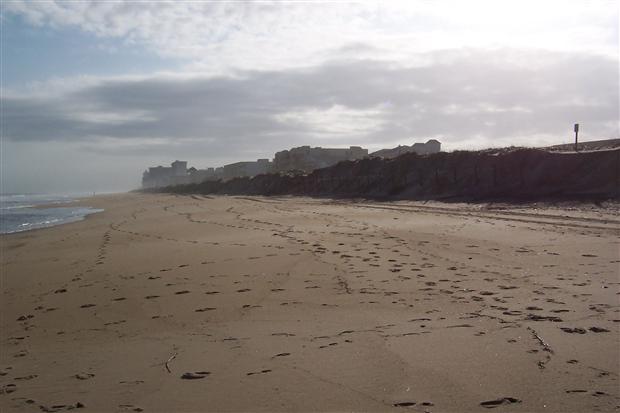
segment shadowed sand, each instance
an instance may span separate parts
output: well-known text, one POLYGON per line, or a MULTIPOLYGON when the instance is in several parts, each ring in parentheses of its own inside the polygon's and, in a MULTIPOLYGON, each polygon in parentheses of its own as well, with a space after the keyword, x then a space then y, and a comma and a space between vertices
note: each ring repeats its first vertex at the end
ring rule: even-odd
POLYGON ((94 411, 484 411, 617 411, 619 404, 619 249, 620 217, 617 209, 502 207, 412 203, 343 202, 302 198, 248 198, 126 194, 93 198, 86 203, 106 210, 81 222, 2 237, 0 411, 63 411, 78 408, 94 411))

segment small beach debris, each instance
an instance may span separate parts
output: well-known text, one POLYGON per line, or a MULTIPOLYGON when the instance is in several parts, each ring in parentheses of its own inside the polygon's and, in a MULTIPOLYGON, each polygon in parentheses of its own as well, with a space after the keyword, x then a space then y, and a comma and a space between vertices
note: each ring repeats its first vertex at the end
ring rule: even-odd
POLYGON ((543 347, 543 350, 549 352, 553 354, 554 352, 551 348, 549 344, 533 329, 528 327, 528 328, 532 333, 532 334, 543 347))
POLYGON ((172 355, 171 355, 165 363, 165 367, 169 374, 171 371, 169 367, 169 363, 175 358, 176 358, 177 354, 176 352, 172 355))

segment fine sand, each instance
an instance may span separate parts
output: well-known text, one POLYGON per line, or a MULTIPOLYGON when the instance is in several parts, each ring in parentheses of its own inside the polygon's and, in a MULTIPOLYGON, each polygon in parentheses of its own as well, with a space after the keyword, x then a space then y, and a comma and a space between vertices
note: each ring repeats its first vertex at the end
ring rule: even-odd
POLYGON ((144 411, 430 411, 583 412, 619 410, 620 403, 619 213, 617 207, 519 207, 405 202, 387 203, 298 198, 254 198, 125 194, 92 198, 82 203, 106 210, 77 223, 1 237, 0 412, 30 412, 71 410, 117 412, 144 411))

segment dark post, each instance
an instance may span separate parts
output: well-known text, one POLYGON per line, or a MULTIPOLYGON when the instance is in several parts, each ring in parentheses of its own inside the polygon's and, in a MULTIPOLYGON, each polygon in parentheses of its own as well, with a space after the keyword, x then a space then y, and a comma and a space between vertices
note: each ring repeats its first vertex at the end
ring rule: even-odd
POLYGON ((575 151, 578 151, 578 137, 579 125, 577 122, 575 125, 574 123, 575 141, 575 151))
POLYGON ((617 154, 616 152, 616 187, 620 187, 620 152, 619 150, 617 154))

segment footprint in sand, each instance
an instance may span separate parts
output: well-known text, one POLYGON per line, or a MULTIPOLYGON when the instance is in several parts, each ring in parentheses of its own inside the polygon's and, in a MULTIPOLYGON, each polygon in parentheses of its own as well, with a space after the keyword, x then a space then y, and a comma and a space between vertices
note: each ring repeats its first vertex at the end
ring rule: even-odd
POLYGON ((495 408, 502 405, 507 405, 521 403, 521 400, 511 397, 504 397, 498 399, 487 401, 481 402, 480 405, 486 408, 495 408))
POLYGON ((263 374, 271 372, 273 370, 267 369, 256 372, 250 372, 245 374, 248 376, 259 374, 263 374))
POLYGON ((498 285, 498 289, 499 288, 503 290, 508 290, 520 288, 516 286, 510 286, 498 285))
POLYGON ((206 377, 211 374, 210 372, 206 371, 200 371, 196 372, 187 372, 182 375, 181 374, 181 379, 187 380, 191 380, 202 379, 206 377))
POLYGON ((515 310, 510 310, 502 312, 504 313, 502 314, 506 315, 513 315, 511 316, 521 315, 522 313, 521 311, 515 310))
POLYGON ((280 353, 273 356, 272 358, 281 357, 289 356, 292 353, 285 352, 284 353, 280 353))
POLYGON ((259 305, 255 305, 245 304, 241 307, 244 309, 253 308, 260 308, 263 306, 259 305))
POLYGON ((141 412, 145 409, 129 404, 121 404, 123 405, 119 405, 119 409, 124 410, 128 410, 137 412, 141 412))
POLYGON ((78 402, 74 404, 64 405, 54 405, 50 406, 40 405, 40 409, 44 412, 55 412, 63 410, 67 410, 80 409, 85 407, 84 403, 78 402))
POLYGON ((544 316, 533 314, 528 314, 525 319, 527 320, 536 321, 545 321, 560 322, 564 321, 561 318, 553 316, 544 316))
POLYGON ((402 402, 394 403, 393 406, 396 407, 411 407, 416 405, 416 402, 413 402, 409 401, 407 402, 402 402))
POLYGON ((0 394, 9 394, 14 392, 17 390, 17 386, 14 384, 10 383, 0 387, 0 394))
POLYGON ((200 308, 193 311, 198 312, 203 312, 215 310, 217 309, 213 307, 203 307, 205 308, 200 308))
POLYGON ((34 379, 38 377, 39 376, 35 374, 31 374, 31 375, 19 377, 16 377, 15 380, 20 381, 28 381, 34 379))

